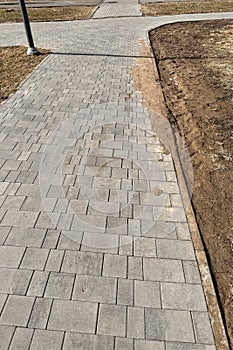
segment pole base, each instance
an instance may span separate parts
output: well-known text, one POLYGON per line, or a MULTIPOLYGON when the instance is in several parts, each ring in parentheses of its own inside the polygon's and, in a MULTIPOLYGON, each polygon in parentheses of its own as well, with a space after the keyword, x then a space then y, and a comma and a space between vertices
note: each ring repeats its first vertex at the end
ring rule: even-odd
POLYGON ((28 56, 33 55, 38 55, 39 53, 39 51, 34 47, 28 47, 27 52, 27 54, 28 56))

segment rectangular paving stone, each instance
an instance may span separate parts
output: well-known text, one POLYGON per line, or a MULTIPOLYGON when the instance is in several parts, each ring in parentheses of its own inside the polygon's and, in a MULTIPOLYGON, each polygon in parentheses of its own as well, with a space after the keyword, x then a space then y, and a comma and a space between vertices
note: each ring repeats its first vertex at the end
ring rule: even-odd
POLYGON ((195 260, 195 257, 192 242, 190 241, 179 241, 164 239, 157 239, 156 242, 157 249, 157 253, 159 258, 177 259, 184 260, 195 260))
POLYGON ((64 254, 64 251, 51 249, 49 253, 48 259, 45 268, 45 270, 50 271, 59 272, 61 267, 62 262, 64 254))
POLYGON ((73 274, 51 272, 48 280, 44 296, 47 298, 49 298, 70 299, 73 287, 75 275, 73 274))
POLYGON ((48 229, 46 232, 46 233, 42 246, 42 248, 53 249, 55 249, 57 247, 58 239, 59 241, 60 231, 58 230, 54 230, 48 229))
POLYGON ((115 345, 115 350, 133 350, 133 339, 121 338, 116 338, 115 345))
POLYGON ((127 268, 127 257, 125 256, 123 256, 106 254, 104 256, 103 272, 103 276, 118 277, 126 278, 127 268))
POLYGON ((7 211, 1 223, 1 226, 10 226, 17 227, 21 228, 34 227, 35 224, 39 215, 39 212, 21 211, 11 210, 7 210, 7 211))
POLYGON ((35 296, 42 297, 44 293, 45 288, 48 280, 49 274, 49 272, 39 271, 34 271, 34 272, 29 288, 27 292, 27 295, 31 296, 35 296))
POLYGON ((24 328, 17 327, 14 334, 9 350, 22 350, 29 349, 31 341, 33 335, 33 331, 32 329, 24 328))
POLYGON ((60 236, 58 244, 57 249, 74 250, 80 250, 80 245, 82 240, 83 234, 83 232, 79 231, 73 231, 69 230, 71 231, 62 231, 60 236))
POLYGON ((43 241, 45 236, 46 231, 45 229, 31 228, 26 229, 18 228, 13 228, 10 233, 5 243, 7 245, 11 245, 27 247, 41 247, 43 241))
POLYGON ((40 298, 36 298, 35 304, 34 304, 31 315, 29 320, 28 327, 31 328, 36 328, 45 329, 48 320, 49 314, 51 307, 52 303, 52 299, 40 298))
POLYGON ((134 296, 134 300, 135 306, 146 307, 157 308, 161 308, 160 292, 160 288, 159 283, 155 282, 145 281, 141 281, 135 280, 134 285, 134 291, 135 295, 134 296))
POLYGON ((52 350, 56 350, 61 349, 63 341, 64 333, 62 332, 51 331, 45 330, 35 330, 32 341, 31 345, 30 350, 48 350, 48 349, 52 350))
POLYGON ((57 330, 73 332, 90 333, 95 333, 96 322, 97 316, 97 303, 92 303, 76 301, 60 300, 54 300, 51 313, 49 320, 48 327, 46 328, 53 330, 57 330))
POLYGON ((139 238, 134 238, 134 254, 135 256, 150 257, 155 257, 157 256, 155 242, 155 238, 141 237, 139 238))
POLYGON ((0 318, 0 324, 3 325, 9 325, 26 327, 34 302, 34 298, 32 297, 24 296, 10 295, 5 304, 2 314, 0 318))
POLYGON ((185 279, 187 283, 195 283, 200 284, 201 282, 200 273, 196 262, 194 261, 184 261, 182 262, 185 276, 185 279))
POLYGON ((168 309, 186 310, 190 310, 205 311, 206 309, 206 304, 202 287, 201 285, 188 284, 180 283, 182 284, 176 283, 163 283, 162 281, 161 286, 162 300, 162 304, 163 308, 168 309))
POLYGON ((186 311, 168 310, 163 310, 147 308, 145 311, 146 333, 146 338, 149 340, 161 340, 182 342, 186 342, 195 343, 192 324, 190 312, 186 311))
POLYGON ((104 234, 101 234, 90 232, 85 232, 83 237, 81 249, 83 251, 89 251, 107 253, 114 254, 118 254, 119 238, 117 235, 104 234))
POLYGON ((133 253, 133 237, 131 236, 120 236, 119 251, 119 255, 124 255, 131 256, 133 253))
POLYGON ((126 305, 133 306, 134 294, 133 296, 134 292, 133 280, 125 279, 118 279, 117 301, 117 304, 120 305, 126 305))
POLYGON ((21 263, 20 268, 30 269, 37 270, 43 270, 45 266, 48 256, 49 252, 50 251, 46 249, 34 248, 27 248, 25 254, 21 263))
POLYGON ((142 258, 138 257, 128 257, 128 277, 129 279, 133 279, 142 280, 143 278, 143 269, 142 258))
POLYGON ((209 317, 207 312, 199 312, 193 311, 192 314, 192 318, 194 326, 194 330, 196 341, 197 343, 206 344, 214 344, 214 340, 211 326, 209 317))
POLYGON ((14 294, 21 295, 25 295, 32 275, 32 271, 15 269, 11 268, 12 269, 6 268, 0 268, 0 282, 1 280, 0 289, 0 293, 14 294))
POLYGON ((144 308, 134 307, 128 307, 127 324, 127 337, 129 338, 140 339, 144 339, 145 337, 145 329, 144 318, 145 320, 144 313, 144 308))
POLYGON ((135 350, 165 350, 165 347, 164 342, 155 341, 143 340, 136 340, 135 343, 135 350))
POLYGON ((188 225, 187 223, 176 223, 176 230, 178 239, 183 240, 191 240, 191 237, 188 225))
POLYGON ((21 247, 7 246, 0 246, 0 267, 17 268, 19 265, 24 253, 25 249, 26 248, 21 247))
POLYGON ((216 348, 214 345, 196 344, 185 343, 171 342, 167 342, 166 345, 166 350, 216 350, 216 348))
POLYGON ((13 210, 19 210, 21 207, 25 199, 25 197, 23 196, 7 196, 5 199, 5 200, 1 206, 2 209, 13 210))
POLYGON ((117 280, 113 278, 103 277, 97 277, 91 276, 79 275, 76 277, 75 284, 72 299, 75 300, 104 303, 110 303, 115 304, 116 298, 116 292, 117 280))
POLYGON ((11 227, 0 227, 0 245, 2 245, 5 241, 11 229, 11 227))
POLYGON ((144 258, 143 261, 143 266, 144 278, 145 280, 156 281, 178 282, 185 282, 183 268, 182 270, 182 265, 181 261, 177 260, 164 259, 144 258))
POLYGON ((66 251, 64 259, 62 266, 62 272, 74 273, 79 274, 84 274, 97 276, 101 274, 103 257, 102 253, 84 252, 70 251, 66 251))
POLYGON ((4 350, 8 349, 8 347, 10 343, 13 336, 14 330, 16 328, 8 326, 4 326, 0 325, 0 340, 1 338, 0 346, 0 350, 4 350))
POLYGON ((72 350, 76 349, 81 350, 113 350, 114 348, 114 338, 109 336, 97 335, 84 334, 74 333, 66 333, 63 350, 72 350))
POLYGON ((126 329, 126 308, 125 306, 121 306, 111 305, 101 304, 100 306, 98 323, 97 330, 97 334, 110 335, 114 336, 125 337, 126 329))

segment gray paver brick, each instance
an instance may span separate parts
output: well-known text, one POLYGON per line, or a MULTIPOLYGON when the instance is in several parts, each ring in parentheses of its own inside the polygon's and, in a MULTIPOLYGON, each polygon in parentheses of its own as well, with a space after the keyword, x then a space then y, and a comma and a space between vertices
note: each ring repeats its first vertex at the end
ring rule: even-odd
POLYGON ((127 258, 126 256, 122 256, 116 255, 105 254, 104 259, 103 270, 103 274, 104 276, 119 277, 126 278, 127 268, 127 258))
POLYGON ((2 267, 17 268, 19 265, 24 253, 25 249, 26 248, 21 247, 7 246, 0 246, 0 266, 2 267))
POLYGON ((199 312, 193 311, 192 313, 192 317, 194 326, 194 330, 196 341, 197 343, 206 344, 214 344, 214 339, 212 333, 210 322, 210 320, 207 312, 199 312))
POLYGON ((83 233, 79 231, 62 231, 61 235, 60 236, 57 248, 59 249, 72 250, 78 250, 80 249, 80 245, 83 235, 83 233))
POLYGON ((10 295, 5 304, 0 320, 0 324, 3 325, 8 325, 21 326, 25 327, 26 326, 34 303, 34 298, 32 297, 19 296, 15 295, 10 295))
POLYGON ((116 287, 117 283, 116 279, 112 278, 104 277, 97 277, 91 276, 79 275, 76 277, 75 284, 72 299, 75 300, 104 303, 109 303, 114 304, 116 300, 116 287))
POLYGON ((114 336, 125 337, 126 329, 126 307, 124 306, 109 305, 101 304, 100 306, 98 323, 97 330, 97 334, 110 335, 114 336))
POLYGON ((134 297, 135 305, 137 306, 144 307, 159 308, 161 307, 159 283, 155 282, 145 281, 137 281, 136 279, 134 286, 135 295, 134 297))
POLYGON ((42 246, 44 248, 51 249, 55 249, 57 245, 60 234, 60 231, 58 230, 47 230, 46 233, 42 246))
POLYGON ((127 327, 127 337, 129 338, 140 339, 144 339, 145 337, 145 331, 144 318, 145 320, 144 313, 144 308, 130 307, 128 307, 127 327))
POLYGON ((84 252, 70 251, 66 251, 64 259, 62 266, 62 272, 81 274, 93 275, 97 276, 101 274, 102 264, 103 255, 100 253, 84 252))
POLYGON ((128 257, 128 278, 131 279, 142 280, 143 278, 143 269, 142 258, 138 257, 128 257))
POLYGON ((7 298, 7 294, 0 294, 0 315, 1 313, 1 312, 4 306, 5 302, 7 298))
POLYGON ((157 256, 155 243, 155 239, 153 238, 142 237, 140 238, 135 238, 134 241, 134 254, 135 256, 150 257, 155 257, 157 256))
POLYGON ((1 338, 0 346, 0 350, 6 350, 8 347, 11 341, 14 331, 14 327, 6 326, 4 326, 0 325, 0 340, 1 338))
POLYGON ((195 257, 192 242, 190 241, 178 241, 173 240, 157 239, 156 242, 158 257, 161 258, 175 259, 190 260, 195 260, 195 257))
POLYGON ((52 271, 59 272, 62 262, 64 254, 64 251, 51 249, 49 254, 45 269, 45 270, 50 271, 52 271))
POLYGON ((70 299, 74 282, 75 275, 73 274, 59 273, 55 272, 51 272, 48 280, 45 292, 45 298, 49 298, 70 299))
POLYGON ((117 304, 120 305, 126 305, 133 306, 134 295, 134 291, 133 280, 125 279, 119 279, 118 282, 117 300, 117 304))
POLYGON ((36 298, 35 304, 34 304, 31 315, 29 320, 28 327, 31 328, 36 328, 45 329, 49 315, 50 310, 52 303, 52 299, 40 298, 36 298))
POLYGON ((27 292, 27 295, 31 296, 35 296, 42 297, 46 286, 49 275, 49 272, 39 271, 34 271, 34 272, 29 288, 27 292))
POLYGON ((9 233, 11 228, 9 227, 0 227, 0 245, 2 245, 6 239, 9 233))
POLYGON ((185 343, 171 342, 167 342, 166 346, 167 346, 166 350, 216 350, 216 347, 213 345, 195 344, 185 343))
POLYGON ((131 236, 122 236, 124 235, 120 236, 119 254, 120 255, 124 255, 131 256, 133 253, 133 237, 131 236))
POLYGON ((27 248, 25 254, 21 263, 20 268, 32 269, 39 270, 43 270, 45 266, 46 262, 49 252, 50 251, 46 249, 32 248, 27 248))
POLYGON ((81 249, 83 251, 89 251, 107 253, 116 254, 118 253, 119 239, 117 235, 103 234, 93 233, 89 232, 85 232, 83 237, 81 249))
POLYGON ((1 282, 0 287, 0 293, 4 293, 21 295, 25 295, 27 289, 32 275, 32 271, 15 269, 11 268, 12 269, 4 268, 0 268, 0 278, 1 282))
POLYGON ((60 300, 54 300, 47 328, 53 330, 57 330, 74 332, 89 333, 93 333, 95 332, 97 313, 97 303, 92 303, 76 301, 60 300))
POLYGON ((162 304, 163 308, 170 309, 185 310, 189 310, 206 311, 206 305, 202 287, 201 285, 184 284, 174 283, 163 283, 162 281, 161 286, 162 300, 162 304))
POLYGON ((164 259, 144 258, 143 261, 143 265, 144 279, 146 280, 157 281, 178 282, 184 282, 184 275, 181 261, 177 260, 164 259))
POLYGON ((123 338, 116 338, 115 349, 116 350, 133 350, 133 339, 123 338))
POLYGON ((5 243, 7 245, 11 245, 27 247, 41 247, 43 240, 45 236, 46 230, 43 229, 33 228, 24 229, 20 228, 13 228, 10 233, 5 243))
POLYGON ((141 340, 136 340, 135 343, 135 350, 165 350, 164 343, 162 342, 157 341, 141 340))
POLYGON ((63 332, 59 332, 44 330, 35 330, 35 333, 34 333, 30 350, 49 350, 47 349, 56 350, 61 349, 62 344, 64 335, 63 332))
POLYGON ((200 284, 201 282, 201 280, 199 270, 196 262, 194 261, 183 261, 183 266, 185 277, 186 282, 189 283, 195 283, 200 284))
POLYGON ((152 340, 162 340, 182 342, 189 342, 193 343, 195 341, 194 338, 192 323, 190 313, 186 311, 166 310, 152 309, 146 309, 145 313, 146 317, 146 335, 147 339, 152 340))
POLYGON ((37 220, 39 214, 38 212, 20 211, 12 210, 8 210, 5 215, 1 223, 1 226, 12 226, 21 228, 34 227, 35 224, 37 220))
POLYGON ((21 328, 17 327, 14 334, 9 350, 24 350, 29 349, 30 344, 33 334, 33 330, 31 329, 25 328, 21 328))
POLYGON ((71 350, 75 349, 82 350, 113 350, 114 346, 114 338, 109 336, 97 335, 84 334, 72 333, 67 333, 65 338, 63 350, 71 350))

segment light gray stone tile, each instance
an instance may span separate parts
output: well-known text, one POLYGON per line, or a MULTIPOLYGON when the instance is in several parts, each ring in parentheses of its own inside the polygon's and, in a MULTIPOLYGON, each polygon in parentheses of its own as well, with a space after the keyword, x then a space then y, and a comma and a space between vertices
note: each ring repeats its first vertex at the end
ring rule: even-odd
POLYGON ((62 266, 62 272, 81 274, 93 275, 97 276, 101 274, 103 256, 101 253, 85 252, 67 251, 65 254, 64 260, 62 266))
POLYGON ((155 242, 155 238, 141 237, 139 238, 134 238, 134 254, 135 256, 150 257, 155 257, 157 256, 155 242))
POLYGON ((176 223, 176 227, 177 235, 178 239, 183 240, 191 240, 191 238, 189 228, 187 223, 176 223))
POLYGON ((34 333, 30 350, 49 350, 47 349, 53 350, 57 350, 62 348, 62 345, 64 334, 63 332, 50 331, 46 330, 35 330, 35 333, 34 333))
POLYGON ((58 249, 73 250, 79 250, 80 248, 81 241, 83 236, 83 233, 79 231, 62 231, 62 232, 59 239, 58 245, 58 249))
POLYGON ((0 278, 1 282, 0 287, 0 293, 14 294, 21 295, 25 295, 26 292, 32 275, 32 271, 15 269, 1 268, 0 269, 0 278))
POLYGON ((74 282, 75 275, 73 274, 59 273, 55 272, 51 272, 48 280, 45 292, 45 297, 48 298, 69 299, 70 299, 73 286, 74 282))
POLYGON ((32 248, 27 248, 25 254, 21 263, 20 268, 30 269, 37 270, 43 270, 45 266, 49 252, 50 251, 46 249, 32 248))
POLYGON ((50 229, 46 231, 46 233, 42 246, 42 248, 53 249, 55 249, 57 247, 58 239, 59 241, 60 231, 58 230, 52 230, 50 229))
POLYGON ((110 335, 114 336, 125 337, 126 329, 126 307, 124 306, 109 305, 101 304, 100 306, 98 323, 97 330, 97 334, 110 335))
POLYGON ((9 227, 0 227, 0 245, 2 245, 6 239, 9 233, 11 228, 9 227))
POLYGON ((156 242, 157 249, 157 253, 159 258, 177 259, 186 260, 195 260, 195 257, 192 242, 190 241, 179 241, 163 239, 157 239, 156 242))
POLYGON ((48 319, 50 310, 52 303, 52 299, 40 298, 36 298, 35 304, 34 304, 31 315, 29 320, 28 327, 31 328, 36 328, 45 329, 48 319))
POLYGON ((117 283, 116 279, 112 278, 104 277, 97 277, 91 276, 79 275, 76 277, 73 295, 72 299, 75 300, 87 301, 91 302, 108 303, 114 304, 116 300, 116 287, 117 283))
POLYGON ((29 288, 27 292, 27 295, 31 296, 35 296, 42 297, 44 293, 45 287, 46 286, 49 275, 49 272, 39 271, 34 271, 34 272, 29 288))
POLYGON ((43 241, 45 236, 46 231, 45 229, 31 228, 26 229, 18 228, 13 228, 10 233, 7 239, 5 244, 7 245, 11 245, 27 247, 41 247, 43 241))
POLYGON ((114 338, 109 336, 97 335, 84 334, 72 333, 67 333, 65 338, 63 350, 75 350, 73 349, 82 350, 113 350, 114 348, 114 338))
POLYGON ((157 281, 178 282, 184 282, 184 275, 181 261, 177 260, 163 259, 143 258, 143 265, 144 279, 146 280, 157 281))
POLYGON ((142 280, 143 278, 143 267, 142 258, 138 257, 128 257, 128 277, 129 279, 133 279, 142 280))
POLYGON ((25 250, 26 249, 22 247, 6 246, 0 246, 0 267, 18 268, 16 267, 18 267, 23 256, 25 250))
POLYGON ((133 253, 133 237, 131 236, 120 236, 119 254, 120 255, 126 255, 131 256, 133 253))
POLYGON ((13 336, 14 331, 14 327, 6 326, 4 326, 0 325, 0 340, 1 338, 0 346, 0 350, 4 350, 8 349, 8 347, 10 343, 13 336))
POLYGON ((58 330, 72 332, 91 333, 95 332, 97 313, 97 303, 90 303, 77 301, 59 300, 54 300, 51 313, 49 320, 48 327, 46 328, 53 330, 58 330))
POLYGON ((29 318, 34 302, 34 298, 32 297, 19 296, 15 295, 10 295, 6 303, 1 316, 0 319, 0 324, 3 325, 9 325, 26 327, 29 318))
POLYGON ((25 350, 29 349, 31 340, 33 335, 33 330, 31 329, 25 328, 21 328, 17 327, 14 334, 9 350, 25 350))
POLYGON ((0 294, 0 315, 1 313, 1 312, 4 306, 5 302, 7 298, 7 294, 0 294))
POLYGON ((192 312, 192 317, 194 326, 194 330, 196 341, 197 343, 206 344, 214 344, 214 340, 211 326, 209 317, 207 312, 198 312, 194 311, 196 312, 192 312))
POLYGON ((134 291, 135 295, 134 298, 135 306, 145 307, 160 308, 161 308, 160 294, 160 290, 159 283, 155 282, 145 281, 137 281, 137 279, 134 283, 134 291))
POLYGON ((190 310, 205 311, 206 309, 206 304, 202 287, 201 285, 187 284, 181 283, 183 284, 173 283, 163 283, 162 281, 161 286, 162 300, 162 304, 163 308, 168 309, 186 310, 190 310))
POLYGON ((118 235, 102 234, 87 232, 89 233, 84 233, 81 249, 83 251, 89 251, 107 253, 114 254, 118 254, 119 239, 118 235))
POLYGON ((152 340, 161 340, 183 342, 188 342, 195 343, 192 324, 190 313, 187 311, 167 310, 150 309, 146 309, 145 313, 146 319, 146 335, 147 339, 152 340))
POLYGON ((194 261, 183 261, 183 266, 185 277, 186 282, 189 283, 195 283, 200 284, 201 282, 200 273, 196 262, 194 261))
POLYGON ((125 279, 119 279, 118 281, 117 300, 117 304, 120 305, 126 305, 133 306, 134 292, 133 280, 125 279))
POLYGON ((135 343, 135 350, 165 350, 165 347, 164 342, 157 341, 141 340, 136 340, 135 343))
POLYGON ((185 343, 173 342, 167 342, 166 345, 166 350, 216 350, 216 348, 214 345, 196 344, 185 343))
POLYGON ((24 211, 8 210, 5 215, 1 223, 1 226, 10 226, 22 228, 34 227, 35 224, 40 213, 36 212, 24 211))
POLYGON ((129 338, 140 339, 144 339, 145 337, 145 327, 144 318, 145 320, 144 313, 144 308, 136 307, 128 307, 127 324, 127 337, 129 338))
POLYGON ((125 256, 113 255, 105 254, 104 258, 103 273, 104 276, 119 277, 126 278, 127 266, 127 257, 125 256))
POLYGON ((64 251, 60 250, 57 250, 51 249, 49 254, 45 269, 45 270, 50 271, 59 272, 61 267, 62 262, 64 254, 64 251))

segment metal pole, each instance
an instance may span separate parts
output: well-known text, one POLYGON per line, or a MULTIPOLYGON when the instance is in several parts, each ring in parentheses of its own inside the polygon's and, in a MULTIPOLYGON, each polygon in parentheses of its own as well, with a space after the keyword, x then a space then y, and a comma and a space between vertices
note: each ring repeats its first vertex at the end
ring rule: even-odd
POLYGON ((27 38, 29 47, 28 47, 27 51, 27 55, 35 55, 39 54, 39 51, 35 48, 33 40, 32 34, 28 17, 27 11, 24 0, 19 0, 21 10, 24 24, 27 38))

